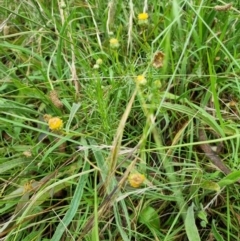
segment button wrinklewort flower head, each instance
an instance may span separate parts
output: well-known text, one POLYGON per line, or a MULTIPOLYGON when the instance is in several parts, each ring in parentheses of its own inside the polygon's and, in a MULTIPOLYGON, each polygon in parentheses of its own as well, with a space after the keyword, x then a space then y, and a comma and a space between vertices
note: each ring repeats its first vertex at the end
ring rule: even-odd
POLYGON ((48 122, 49 129, 53 131, 58 131, 62 129, 63 127, 63 121, 58 117, 53 117, 49 119, 48 122))
POLYGON ((145 176, 143 174, 137 173, 133 173, 129 175, 128 179, 130 186, 131 186, 135 188, 136 188, 142 185, 145 180, 145 176))
POLYGON ((145 77, 143 76, 145 75, 138 75, 136 78, 136 83, 140 85, 145 85, 147 81, 145 77))
POLYGON ((118 48, 120 45, 118 39, 115 38, 111 38, 109 42, 110 43, 110 47, 114 49, 118 48))
POLYGON ((138 23, 139 25, 143 25, 148 23, 148 14, 146 13, 142 13, 138 14, 138 23))
POLYGON ((146 13, 141 13, 139 14, 138 15, 138 20, 144 20, 148 19, 148 14, 146 13))

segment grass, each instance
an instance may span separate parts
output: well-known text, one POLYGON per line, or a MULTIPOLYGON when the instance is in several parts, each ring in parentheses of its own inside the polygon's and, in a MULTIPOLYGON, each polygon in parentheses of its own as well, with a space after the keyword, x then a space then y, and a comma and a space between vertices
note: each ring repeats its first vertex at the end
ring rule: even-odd
POLYGON ((0 49, 0 111, 0 175, 0 240, 12 241, 49 240, 84 240, 88 241, 107 240, 159 240, 222 241, 239 240, 239 185, 237 181, 240 177, 239 144, 240 139, 239 124, 239 72, 240 68, 239 43, 239 2, 235 1, 230 7, 230 1, 190 0, 156 1, 83 1, 43 0, 15 1, 1 0, 0 15, 1 22, 0 49), (232 172, 227 176, 209 161, 199 146, 204 143, 213 147, 223 142, 224 148, 217 154, 232 172), (63 128, 52 130, 48 120, 56 116, 63 121, 63 128), (130 178, 140 174, 144 176, 144 182, 138 187, 131 186, 130 178), (205 142, 199 140, 198 129, 205 129, 207 137, 205 142), (148 19, 144 21, 138 20, 138 13, 148 12, 148 19), (117 45, 111 46, 110 39, 117 39, 117 45))

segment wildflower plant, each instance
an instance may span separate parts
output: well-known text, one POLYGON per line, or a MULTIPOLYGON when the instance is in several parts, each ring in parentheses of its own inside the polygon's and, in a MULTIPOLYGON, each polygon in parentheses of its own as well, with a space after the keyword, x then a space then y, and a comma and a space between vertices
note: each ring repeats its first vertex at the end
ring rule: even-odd
POLYGON ((147 25, 148 23, 148 16, 149 18, 148 13, 141 13, 139 14, 138 15, 138 24, 141 25, 147 25))
POLYGON ((240 236, 239 223, 239 209, 240 203, 238 187, 240 160, 239 130, 240 110, 239 105, 240 47, 239 42, 240 32, 239 7, 236 1, 183 1, 177 0, 131 1, 45 1, 41 0, 17 1, 3 0, 1 6, 0 77, 1 124, 0 128, 1 146, 0 170, 1 180, 1 214, 0 237, 5 240, 71 240, 99 239, 110 240, 238 240, 240 236), (222 160, 231 173, 225 176, 210 159, 214 157, 222 160), (223 151, 216 149, 216 155, 210 155, 199 147, 204 144, 210 151, 214 142, 224 145, 223 151), (206 140, 199 140, 199 130, 205 130, 206 140), (44 117, 44 126, 42 120, 43 113, 55 113, 44 117))

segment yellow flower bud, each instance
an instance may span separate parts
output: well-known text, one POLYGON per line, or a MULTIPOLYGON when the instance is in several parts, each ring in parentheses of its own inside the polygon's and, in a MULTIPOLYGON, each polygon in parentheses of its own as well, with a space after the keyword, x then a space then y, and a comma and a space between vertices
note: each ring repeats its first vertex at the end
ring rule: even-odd
POLYGON ((160 88, 162 87, 161 81, 159 80, 155 80, 154 83, 155 87, 160 88))
POLYGON ((139 14, 138 15, 138 20, 147 20, 148 18, 148 14, 146 13, 141 13, 139 14))
POLYGON ((118 48, 120 45, 118 39, 114 38, 111 38, 109 42, 110 42, 110 47, 114 49, 118 48))
POLYGON ((136 78, 136 83, 140 85, 145 85, 146 83, 147 82, 145 77, 143 76, 145 75, 138 75, 136 78))

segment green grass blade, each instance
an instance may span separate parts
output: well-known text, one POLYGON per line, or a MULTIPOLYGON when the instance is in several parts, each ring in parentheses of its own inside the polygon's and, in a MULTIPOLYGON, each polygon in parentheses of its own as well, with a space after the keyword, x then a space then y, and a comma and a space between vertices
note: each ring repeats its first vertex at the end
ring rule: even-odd
POLYGON ((189 241, 201 241, 196 224, 195 225, 194 209, 194 205, 192 202, 192 205, 188 208, 185 223, 185 228, 187 236, 189 241))
MULTIPOLYGON (((83 175, 79 178, 78 183, 71 202, 69 208, 64 217, 61 221, 57 227, 51 240, 54 241, 59 241, 66 230, 67 226, 70 224, 73 219, 75 215, 78 210, 78 207, 80 203, 83 193, 87 179, 87 174, 85 175, 83 175)), ((85 171, 89 170, 89 166, 91 166, 86 162, 84 167, 83 170, 84 171, 85 171)))

